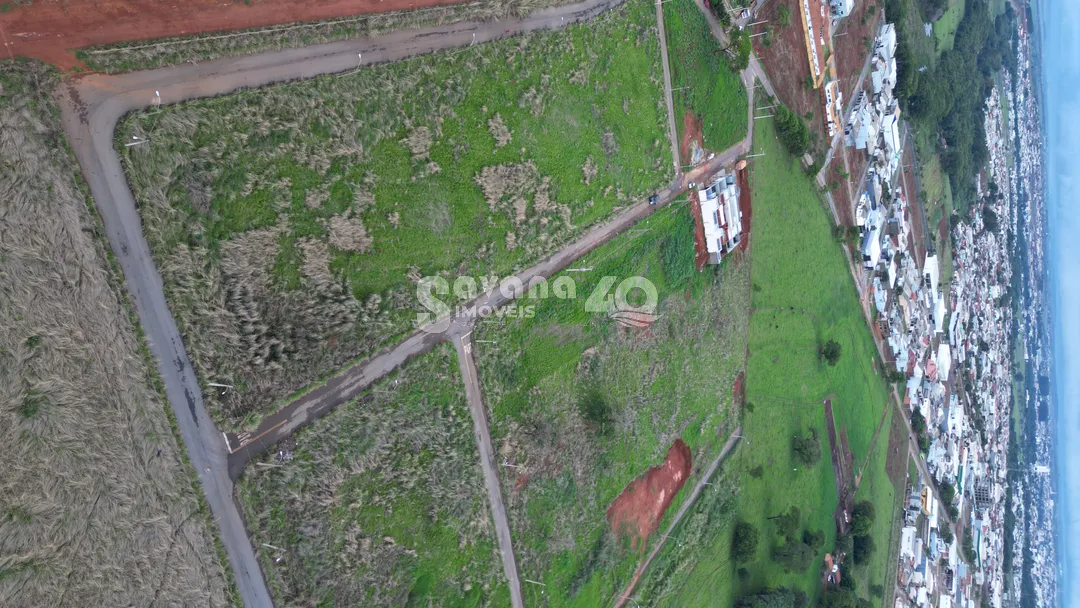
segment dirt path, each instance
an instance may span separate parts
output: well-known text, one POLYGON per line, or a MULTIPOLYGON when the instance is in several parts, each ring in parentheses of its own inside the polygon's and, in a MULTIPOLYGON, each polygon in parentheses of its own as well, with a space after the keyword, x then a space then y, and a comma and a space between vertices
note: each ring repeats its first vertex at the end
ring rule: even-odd
POLYGON ((834 516, 836 522, 841 533, 846 532, 848 527, 846 514, 850 513, 851 499, 854 494, 852 487, 849 466, 846 460, 846 451, 839 440, 832 408, 831 399, 825 399, 824 404, 824 409, 830 453, 834 474, 838 503, 834 516))
POLYGON ((651 562, 662 549, 667 539, 672 533, 683 517, 692 506, 721 463, 728 455, 741 437, 741 425, 734 430, 725 443, 721 451, 707 469, 677 513, 664 534, 659 539, 648 556, 639 566, 628 585, 620 595, 615 604, 615 608, 622 608, 629 600, 637 584, 651 562))
MULTIPOLYGON (((356 69, 356 55, 361 51, 368 65, 484 42, 531 31, 554 29, 592 18, 620 4, 622 0, 586 0, 580 3, 544 9, 526 18, 399 31, 375 38, 351 40, 114 76, 95 74, 69 80, 58 92, 66 132, 87 181, 157 365, 187 453, 199 477, 222 538, 241 599, 247 607, 273 605, 233 497, 233 481, 248 461, 265 449, 348 400, 410 358, 432 349, 451 328, 460 334, 472 317, 460 311, 454 318, 420 329, 401 343, 347 369, 321 387, 314 388, 243 437, 223 437, 205 409, 199 384, 164 296, 161 280, 142 232, 141 220, 112 142, 116 121, 129 112, 147 108, 156 101, 166 104, 226 94, 237 90, 356 69)), ((595 228, 569 246, 517 275, 524 283, 534 277, 548 277, 654 212, 686 190, 686 184, 726 167, 750 150, 753 122, 749 122, 747 138, 659 190, 659 205, 651 206, 642 200, 608 223, 595 228)), ((498 289, 475 300, 472 305, 498 307, 512 299, 498 289)), ((752 112, 754 63, 743 75, 752 112)))
MULTIPOLYGON (((233 495, 232 475, 237 460, 230 458, 225 441, 205 409, 200 387, 163 293, 162 282, 142 232, 141 220, 112 142, 116 121, 127 112, 149 107, 159 91, 161 104, 229 93, 243 87, 253 87, 353 69, 358 51, 373 63, 392 61, 419 54, 468 45, 475 39, 478 44, 520 32, 552 29, 591 18, 617 5, 619 0, 587 0, 583 3, 539 11, 527 18, 397 32, 372 39, 360 39, 115 76, 93 75, 68 81, 57 91, 65 130, 86 179, 160 373, 189 459, 197 472, 221 538, 242 602, 247 606, 272 606, 272 602, 233 495)), ((387 351, 377 365, 364 367, 362 378, 350 377, 352 390, 374 379, 375 374, 430 348, 435 339, 415 335, 398 348, 387 351)), ((275 423, 295 430, 349 397, 349 389, 336 391, 327 390, 325 399, 299 412, 298 419, 275 423)), ((620 228, 648 215, 655 209, 642 202, 608 226, 610 232, 591 232, 596 239, 610 238, 620 228)), ((549 273, 583 253, 572 246, 530 270, 549 273)), ((674 193, 666 189, 661 195, 670 201, 674 193)), ((588 249, 601 241, 577 245, 588 249)))
POLYGON ((62 2, 44 2, 15 7, 0 15, 0 27, 5 34, 6 55, 37 58, 67 70, 82 65, 72 52, 82 47, 210 32, 251 28, 460 3, 464 0, 307 0, 303 2, 292 0, 258 0, 244 3, 215 0, 185 0, 181 2, 162 2, 151 0, 66 0, 62 2))
POLYGON ((655 5, 658 27, 658 34, 660 43, 666 106, 667 110, 669 138, 673 157, 673 163, 676 176, 681 175, 681 168, 679 156, 679 145, 677 128, 673 103, 669 58, 666 40, 666 33, 664 23, 662 2, 656 1, 655 5))
POLYGON ((470 413, 472 417, 488 496, 495 525, 500 552, 510 589, 512 608, 523 608, 524 604, 520 583, 519 572, 512 546, 511 533, 503 500, 486 411, 483 403, 480 384, 473 354, 469 331, 466 335, 454 334, 452 341, 456 349, 470 413))

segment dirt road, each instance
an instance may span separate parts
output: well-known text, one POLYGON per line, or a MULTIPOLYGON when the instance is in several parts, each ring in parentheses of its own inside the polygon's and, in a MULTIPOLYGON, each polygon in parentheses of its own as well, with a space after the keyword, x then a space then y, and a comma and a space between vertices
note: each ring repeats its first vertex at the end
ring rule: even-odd
POLYGON ((679 151, 678 133, 676 126, 673 102, 669 59, 666 41, 666 34, 663 16, 663 5, 658 0, 655 4, 661 53, 665 95, 669 126, 669 136, 672 149, 674 170, 677 177, 681 172, 681 165, 679 151))
POLYGON ((22 56, 40 59, 66 70, 82 65, 72 51, 84 47, 209 32, 251 28, 460 3, 465 0, 310 0, 303 2, 292 0, 259 0, 255 2, 222 2, 218 0, 185 0, 181 2, 162 2, 151 0, 66 0, 62 2, 41 2, 13 7, 0 15, 0 31, 4 33, 5 56, 22 56))
MULTIPOLYGON (((163 380, 187 453, 198 474, 220 533, 242 601, 248 606, 273 605, 233 497, 232 479, 255 454, 358 394, 372 382, 445 338, 437 333, 453 328, 459 331, 471 317, 465 314, 417 332, 399 344, 347 370, 338 377, 302 396, 241 441, 234 437, 233 453, 205 410, 199 385, 163 293, 162 283, 141 230, 141 220, 112 142, 116 122, 125 114, 157 103, 168 104, 281 82, 356 69, 356 55, 361 52, 367 65, 488 41, 525 32, 552 29, 593 18, 619 4, 622 0, 590 0, 535 12, 527 18, 401 31, 381 36, 113 76, 95 74, 69 81, 58 93, 66 132, 89 186, 163 380)), ((637 204, 610 222, 596 228, 566 248, 516 276, 524 282, 541 275, 546 278, 640 220, 685 190, 686 184, 724 167, 749 151, 753 126, 750 122, 747 138, 659 191, 660 205, 637 204)), ((479 298, 474 304, 498 307, 511 299, 500 288, 479 298)), ((752 106, 753 86, 747 87, 752 106)), ((753 85, 753 74, 743 74, 753 85)))
POLYGON ((519 572, 512 547, 511 534, 502 494, 492 441, 485 407, 483 403, 477 370, 472 352, 471 330, 463 336, 455 332, 452 341, 457 351, 460 369, 465 387, 466 396, 472 418, 486 486, 487 489, 502 559, 510 588, 512 607, 523 608, 524 604, 520 584, 519 572))
POLYGON ((721 463, 728 455, 741 437, 741 425, 734 430, 725 443, 721 451, 703 474, 691 493, 684 502, 664 534, 658 537, 658 541, 648 556, 639 566, 627 587, 620 595, 615 604, 615 608, 622 608, 629 600, 638 582, 651 562, 662 549, 667 539, 672 533, 683 517, 692 506, 721 463))
POLYGON ((409 360, 432 349, 435 345, 454 335, 466 332, 482 309, 494 310, 512 300, 514 293, 512 287, 516 282, 527 284, 534 278, 551 276, 610 239, 646 218, 659 208, 671 202, 685 190, 687 184, 731 164, 749 149, 745 142, 741 142, 683 176, 658 192, 659 200, 657 206, 641 202, 623 212, 610 222, 596 227, 560 251, 512 277, 505 278, 495 288, 456 310, 451 318, 426 325, 401 342, 345 370, 322 386, 312 389, 264 420, 257 429, 247 433, 226 435, 229 453, 229 468, 234 480, 250 460, 269 447, 342 404, 356 397, 375 381, 409 360))
MULTIPOLYGON (((521 32, 551 29, 593 17, 618 4, 617 0, 588 0, 535 13, 528 18, 399 32, 372 39, 362 39, 115 76, 93 75, 68 82, 58 93, 65 129, 89 186, 157 364, 189 458, 198 473, 229 560, 242 601, 248 606, 272 606, 271 600, 241 518, 235 504, 225 441, 206 411, 199 385, 163 293, 162 283, 141 230, 141 221, 112 141, 115 124, 125 113, 147 107, 156 101, 166 104, 227 93, 238 89, 355 69, 357 53, 363 52, 366 62, 384 62, 472 43, 481 43, 521 32)), ((394 366, 393 356, 409 355, 409 348, 390 352, 382 365, 394 366)), ((407 340, 407 346, 433 338, 420 336, 407 340)), ((297 420, 295 427, 311 419, 297 420)))

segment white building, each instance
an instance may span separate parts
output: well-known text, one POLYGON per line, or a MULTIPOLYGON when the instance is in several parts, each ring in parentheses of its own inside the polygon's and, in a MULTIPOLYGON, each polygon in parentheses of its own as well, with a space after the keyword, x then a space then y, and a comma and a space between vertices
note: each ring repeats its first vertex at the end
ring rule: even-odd
POLYGON ((719 176, 716 181, 699 190, 698 194, 705 237, 706 248, 709 255, 709 263, 714 264, 719 262, 721 258, 732 250, 739 244, 742 230, 742 218, 739 206, 740 190, 736 182, 735 173, 719 176))

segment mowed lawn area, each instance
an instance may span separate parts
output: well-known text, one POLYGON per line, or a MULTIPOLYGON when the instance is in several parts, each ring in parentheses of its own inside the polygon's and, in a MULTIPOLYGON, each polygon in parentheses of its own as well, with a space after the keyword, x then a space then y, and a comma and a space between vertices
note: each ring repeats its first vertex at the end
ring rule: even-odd
MULTIPOLYGON (((670 606, 704 606, 731 605, 739 596, 770 587, 798 588, 813 598, 821 589, 823 554, 832 549, 836 534, 833 514, 839 502, 829 453, 823 401, 831 397, 838 430, 845 429, 853 453, 856 472, 864 463, 886 404, 886 386, 873 367, 876 354, 844 255, 831 234, 831 223, 802 168, 779 147, 771 122, 758 121, 754 137, 754 151, 766 154, 754 161, 752 179, 754 212, 752 238, 751 307, 746 404, 742 421, 744 442, 723 469, 739 480, 738 518, 754 525, 761 532, 755 560, 737 565, 730 557, 733 525, 717 530, 680 588, 659 602, 670 606), (787 571, 769 557, 773 548, 782 543, 770 518, 784 513, 796 506, 802 513, 802 530, 823 531, 826 541, 804 573, 787 571), (815 429, 822 446, 820 463, 808 469, 792 453, 792 437, 815 429), (841 343, 842 353, 836 367, 829 367, 818 354, 819 345, 831 339, 841 343), (742 578, 735 575, 739 567, 747 568, 742 578)), ((857 568, 860 596, 868 597, 871 584, 884 584, 894 493, 884 470, 889 426, 888 415, 856 498, 873 500, 878 515, 872 534, 877 549, 869 566, 857 568)))
POLYGON ((947 9, 938 21, 935 22, 933 26, 934 35, 937 42, 937 54, 940 56, 945 50, 952 50, 958 26, 965 13, 966 0, 952 0, 947 9))
POLYGON ((688 111, 700 119, 704 148, 718 153, 742 140, 747 134, 747 102, 746 91, 739 74, 730 68, 725 53, 717 40, 712 35, 705 17, 691 0, 671 0, 663 4, 665 29, 671 66, 674 108, 677 128, 681 139, 684 127, 683 118, 688 111))
POLYGON ((644 0, 633 0, 587 23, 345 73, 134 114, 118 125, 117 139, 148 138, 148 144, 119 148, 170 303, 201 379, 236 386, 224 395, 206 390, 210 409, 225 428, 246 427, 277 407, 288 394, 397 339, 413 327, 419 307, 414 282, 425 275, 507 275, 553 252, 589 226, 646 197, 672 179, 654 6, 644 0))
MULTIPOLYGON (((612 604, 656 535, 641 543, 628 534, 613 534, 605 511, 631 481, 654 465, 660 465, 677 438, 689 446, 693 466, 659 526, 663 529, 735 426, 733 385, 744 364, 749 296, 749 261, 727 263, 695 272, 691 220, 686 202, 679 200, 574 264, 590 271, 564 274, 576 280, 576 299, 525 299, 521 305, 535 305, 533 318, 487 318, 473 331, 485 401, 491 411, 491 430, 501 467, 503 485, 521 576, 546 586, 523 584, 527 605, 600 607, 612 604), (593 291, 605 276, 617 278, 607 295, 610 299, 626 277, 642 276, 657 287, 657 321, 647 328, 624 328, 605 314, 586 311, 589 298, 605 299, 593 291)), ((734 512, 734 500, 719 501, 718 511, 734 512)), ((632 291, 628 302, 635 304, 642 291, 632 291)))
POLYGON ((289 459, 272 452, 247 468, 236 489, 253 541, 277 605, 400 606, 509 606, 509 593, 501 563, 470 419, 454 349, 446 343, 372 387, 367 393, 298 433, 289 459))

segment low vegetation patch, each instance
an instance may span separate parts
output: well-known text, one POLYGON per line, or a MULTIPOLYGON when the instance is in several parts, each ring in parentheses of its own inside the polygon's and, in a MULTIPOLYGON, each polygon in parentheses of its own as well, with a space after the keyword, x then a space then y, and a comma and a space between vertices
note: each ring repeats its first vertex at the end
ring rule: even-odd
MULTIPOLYGON (((735 525, 722 528, 699 551, 699 559, 688 568, 683 585, 656 602, 666 606, 763 605, 767 589, 784 589, 785 602, 800 594, 813 600, 820 595, 824 553, 832 550, 837 532, 833 515, 839 502, 829 458, 820 458, 820 444, 826 433, 823 400, 830 396, 838 426, 845 429, 856 463, 865 459, 887 398, 884 382, 871 364, 876 354, 842 250, 833 237, 827 212, 815 195, 814 187, 794 159, 782 151, 770 121, 757 121, 754 150, 766 154, 753 162, 754 230, 752 245, 751 301, 754 312, 750 320, 746 388, 747 407, 741 421, 745 442, 725 466, 739 483, 738 506, 733 516, 759 530, 760 539, 754 557, 733 559, 735 525), (821 355, 821 345, 835 339, 844 353, 831 367, 821 355)), ((871 500, 878 513, 892 513, 895 496, 884 469, 887 442, 878 441, 855 500, 871 500)), ((865 567, 856 568, 863 597, 872 582, 886 585, 886 556, 884 549, 873 553, 865 567)), ((879 547, 889 546, 890 524, 879 516, 866 535, 879 547)))
MULTIPOLYGON (((729 54, 712 35, 707 21, 692 0, 672 0, 663 4, 665 26, 672 76, 673 98, 677 118, 689 111, 700 118, 704 147, 715 152, 721 151, 742 140, 747 132, 747 94, 737 70, 746 67, 733 62, 729 54)), ((743 36, 745 53, 749 53, 749 39, 743 36)), ((677 120, 678 128, 682 128, 682 122, 677 120)))
MULTIPOLYGON (((474 336, 485 400, 490 407, 492 436, 501 463, 508 512, 522 577, 545 583, 546 587, 524 585, 528 604, 595 606, 610 603, 628 581, 639 559, 657 539, 651 530, 663 530, 719 451, 732 428, 732 387, 744 361, 749 291, 749 261, 727 261, 718 268, 669 274, 669 259, 681 259, 692 268, 693 258, 665 253, 671 239, 693 248, 681 234, 692 234, 693 224, 686 205, 671 205, 574 264, 591 270, 584 273, 563 273, 576 281, 576 299, 522 300, 535 307, 532 318, 489 317, 477 326, 474 336), (663 517, 646 523, 644 534, 614 535, 605 513, 630 483, 669 456, 669 450, 687 451, 684 485, 676 492, 663 517), (594 293, 604 276, 617 277, 607 290, 609 299, 625 277, 645 276, 657 289, 657 319, 645 328, 625 327, 608 315, 584 310, 590 296, 603 303, 604 292, 594 293)), ((714 522, 726 522, 732 514, 731 487, 712 516, 714 522)), ((709 538, 714 528, 701 521, 699 532, 709 538)), ((659 501, 660 492, 646 494, 659 501)))
POLYGON ((238 495, 272 592, 278 605, 382 606, 387 605, 496 606, 509 605, 509 591, 505 582, 469 413, 455 355, 450 345, 444 345, 372 387, 370 391, 298 433, 288 444, 249 467, 238 483, 238 495))
POLYGON ((420 308, 415 283, 425 276, 504 276, 535 262, 622 207, 641 200, 669 179, 658 44, 652 4, 632 0, 590 23, 364 69, 349 74, 275 86, 129 116, 117 129, 118 139, 149 137, 149 144, 120 149, 142 215, 144 230, 165 283, 168 300, 202 380, 236 386, 224 395, 208 390, 208 406, 225 428, 242 427, 275 408, 284 396, 397 339, 413 328, 420 308))
POLYGON ((0 443, 4 451, 4 465, 0 472, 0 606, 66 606, 231 605, 229 587, 194 480, 171 428, 166 404, 154 385, 159 382, 137 340, 124 297, 121 278, 108 261, 110 255, 78 167, 65 145, 59 114, 49 95, 60 75, 36 62, 0 61, 0 214, 0 443))

